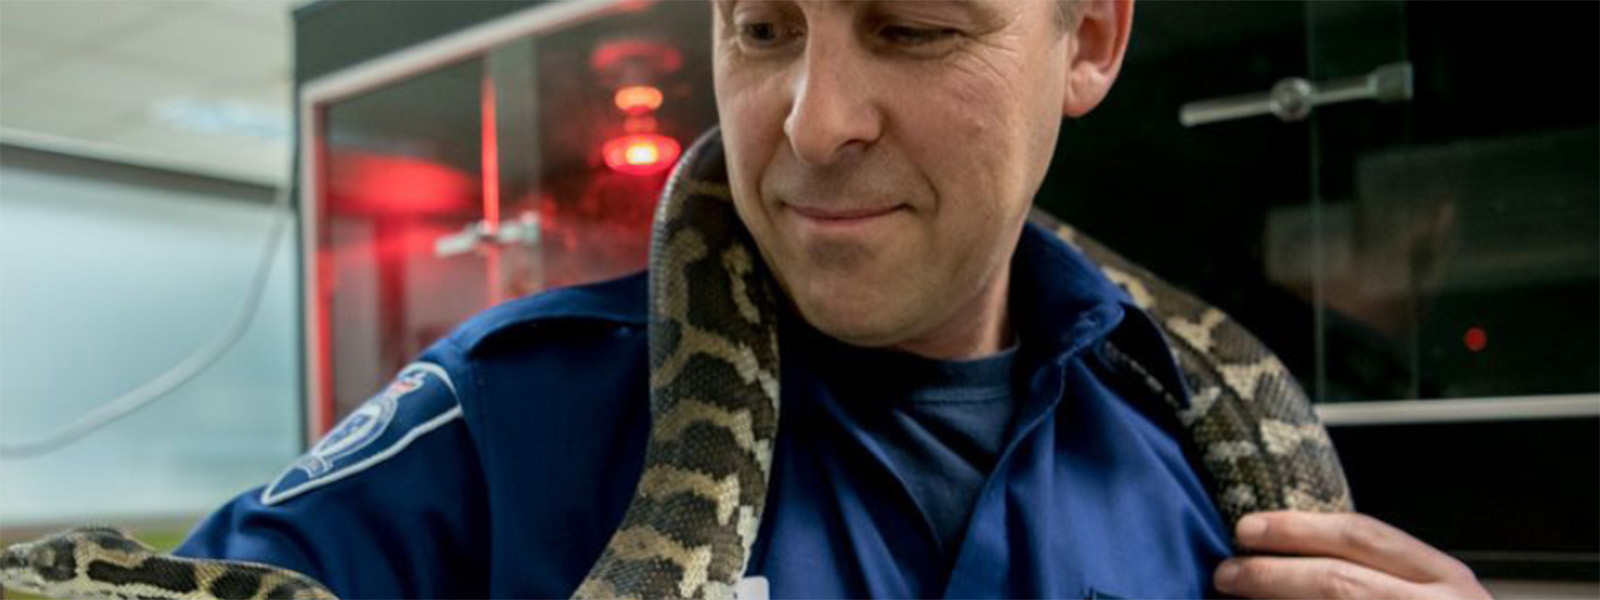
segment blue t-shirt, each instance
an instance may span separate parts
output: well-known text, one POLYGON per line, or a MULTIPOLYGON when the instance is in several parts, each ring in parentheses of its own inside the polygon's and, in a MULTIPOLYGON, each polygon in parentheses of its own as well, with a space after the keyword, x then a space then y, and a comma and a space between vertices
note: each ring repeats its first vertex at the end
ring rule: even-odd
POLYGON ((815 354, 817 362, 826 364, 822 377, 833 386, 846 415, 859 427, 881 441, 884 452, 934 532, 942 555, 952 564, 975 500, 1004 448, 1015 408, 1012 388, 1015 346, 990 356, 967 360, 934 360, 894 351, 853 347, 812 332, 801 351, 815 354))

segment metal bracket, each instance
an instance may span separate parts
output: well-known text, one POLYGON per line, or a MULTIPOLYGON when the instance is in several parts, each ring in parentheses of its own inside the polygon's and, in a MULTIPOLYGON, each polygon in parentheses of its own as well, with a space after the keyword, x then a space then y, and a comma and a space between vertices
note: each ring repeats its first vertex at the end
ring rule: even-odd
POLYGON ((1247 94, 1190 102, 1180 108, 1179 121, 1186 127, 1272 114, 1287 123, 1302 120, 1317 106, 1335 103, 1369 99, 1384 103, 1410 100, 1413 96, 1413 77, 1410 62, 1400 62, 1379 67, 1367 75, 1337 79, 1321 83, 1313 83, 1303 78, 1293 77, 1282 79, 1268 92, 1247 94))

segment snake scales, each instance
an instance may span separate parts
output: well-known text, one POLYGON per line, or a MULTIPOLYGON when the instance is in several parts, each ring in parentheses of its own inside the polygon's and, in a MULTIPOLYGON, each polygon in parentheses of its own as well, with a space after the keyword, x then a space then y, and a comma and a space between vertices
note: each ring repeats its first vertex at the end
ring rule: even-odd
MULTIPOLYGON (((635 597, 731 597, 742 573, 761 518, 779 424, 777 318, 782 304, 750 238, 733 213, 719 136, 713 131, 694 145, 671 177, 657 212, 650 262, 650 346, 652 427, 640 483, 619 527, 574 595, 584 598, 635 597)), ((1305 395, 1282 364, 1241 326, 1220 311, 1171 286, 1037 210, 1030 219, 1049 228, 1088 257, 1162 327, 1182 373, 1181 391, 1113 347, 1106 354, 1136 374, 1140 384, 1169 403, 1186 433, 1185 448, 1195 458, 1227 526, 1251 511, 1282 509, 1322 511, 1350 510, 1351 502, 1338 460, 1305 395)), ((188 561, 155 554, 111 529, 83 528, 6 550, 2 581, 7 586, 61 597, 102 598, 327 598, 333 595, 306 577, 271 567, 221 561, 188 561)))

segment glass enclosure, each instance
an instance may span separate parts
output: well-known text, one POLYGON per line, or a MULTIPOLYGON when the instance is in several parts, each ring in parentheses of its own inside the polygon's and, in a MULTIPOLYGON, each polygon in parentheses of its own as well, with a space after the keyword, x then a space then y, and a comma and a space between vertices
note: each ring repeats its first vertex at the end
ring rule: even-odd
MULTIPOLYGON (((1368 422, 1328 420, 1360 507, 1467 559, 1482 575, 1600 578, 1600 483, 1594 446, 1600 438, 1600 85, 1596 3, 1376 2, 1146 2, 1138 5, 1130 51, 1109 99, 1086 118, 1068 121, 1035 204, 1236 317, 1275 350, 1328 415, 1376 411, 1368 422)), ((582 17, 546 22, 352 91, 306 96, 308 181, 310 379, 315 431, 366 398, 418 352, 477 310, 546 289, 612 277, 644 266, 651 211, 672 159, 715 119, 709 64, 709 5, 698 2, 545 3, 536 10, 587 7, 582 17)))
MULTIPOLYGON (((1533 17, 1495 3, 1324 2, 1156 3, 1140 7, 1130 56, 1117 88, 1101 110, 1065 126, 1055 164, 1037 203, 1231 313, 1266 340, 1320 402, 1590 394, 1600 391, 1600 195, 1596 113, 1595 66, 1591 4, 1552 4, 1533 17), (1536 20, 1517 43, 1545 60, 1525 61, 1481 43, 1509 19, 1536 20), (1201 109, 1257 104, 1277 91, 1279 107, 1219 117, 1201 109), (1498 79, 1519 71, 1530 84, 1514 90, 1498 79), (1296 81, 1321 93, 1294 95, 1296 81)), ((603 6, 591 14, 318 106, 316 213, 329 394, 342 414, 422 349, 478 309, 549 288, 616 276, 643 267, 651 209, 675 154, 715 120, 709 77, 708 8, 697 2, 603 6)))
POLYGON ((1500 4, 1378 3, 1308 3, 1309 72, 1318 80, 1360 75, 1378 64, 1415 64, 1414 96, 1389 117, 1362 110, 1328 110, 1311 123, 1313 188, 1319 206, 1321 371, 1317 380, 1324 399, 1500 397, 1600 392, 1600 135, 1596 134, 1600 62, 1595 51, 1595 5, 1550 6, 1537 17, 1513 14, 1500 4), (1506 41, 1538 60, 1519 59, 1481 37, 1510 27, 1529 28, 1506 41))
POLYGON ((1600 161, 1594 3, 1541 3, 1538 11, 1511 10, 1503 3, 1380 2, 1154 3, 1139 6, 1131 52, 1116 88, 1101 110, 1065 127, 1056 163, 1037 202, 1140 262, 1228 311, 1273 347, 1319 402, 1343 402, 1593 394, 1600 389, 1600 161))
POLYGON ((656 198, 680 152, 715 121, 709 74, 707 7, 698 3, 668 2, 600 8, 583 20, 541 30, 381 86, 319 105, 316 126, 316 255, 324 373, 321 423, 325 426, 366 399, 406 363, 469 316, 497 303, 553 288, 620 276, 644 268, 656 198))
MULTIPOLYGON (((1595 5, 1554 3, 1534 17, 1496 3, 1287 2, 1156 3, 1140 6, 1130 54, 1117 87, 1101 110, 1065 125, 1055 164, 1036 203, 1236 316, 1276 350, 1319 402, 1595 394, 1600 388, 1600 191, 1595 78, 1592 25, 1595 5), (1509 19, 1531 19, 1517 43, 1545 60, 1527 61, 1481 43, 1509 19), (1514 91, 1499 79, 1518 71, 1531 83, 1514 91)), ((479 309, 541 290, 616 276, 643 267, 653 202, 677 153, 715 120, 709 75, 709 8, 698 2, 605 5, 590 14, 317 106, 317 254, 328 394, 340 414, 361 401, 423 348, 479 309)))
POLYGON ((1600 6, 1590 2, 1151 2, 1138 5, 1130 53, 1108 101, 1092 115, 1065 125, 1054 165, 1037 202, 1140 263, 1226 310, 1271 345, 1321 406, 1360 508, 1461 557, 1483 577, 1600 579, 1600 460, 1600 227, 1600 55, 1595 48, 1600 6))

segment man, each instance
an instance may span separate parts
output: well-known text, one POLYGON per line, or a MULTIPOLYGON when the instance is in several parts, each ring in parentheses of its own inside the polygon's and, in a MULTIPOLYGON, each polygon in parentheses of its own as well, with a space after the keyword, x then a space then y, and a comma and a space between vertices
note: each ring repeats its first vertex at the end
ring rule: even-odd
MULTIPOLYGON (((737 211, 795 310, 784 326, 783 413, 766 513, 747 570, 773 597, 948 596, 1175 597, 1222 593, 1251 597, 1487 597, 1470 572, 1457 561, 1382 523, 1358 515, 1264 514, 1246 518, 1233 534, 1255 557, 1230 558, 1229 537, 1161 411, 1097 353, 1108 338, 1170 368, 1154 326, 1074 250, 1023 223, 1052 156, 1062 116, 1084 116, 1105 97, 1120 68, 1132 15, 1131 2, 970 0, 856 2, 719 0, 714 6, 714 73, 727 177, 737 211)), ((345 596, 566 596, 577 586, 618 523, 638 479, 648 421, 643 275, 536 296, 491 309, 436 345, 278 480, 225 506, 198 529, 178 553, 255 560, 300 570, 345 596)))

